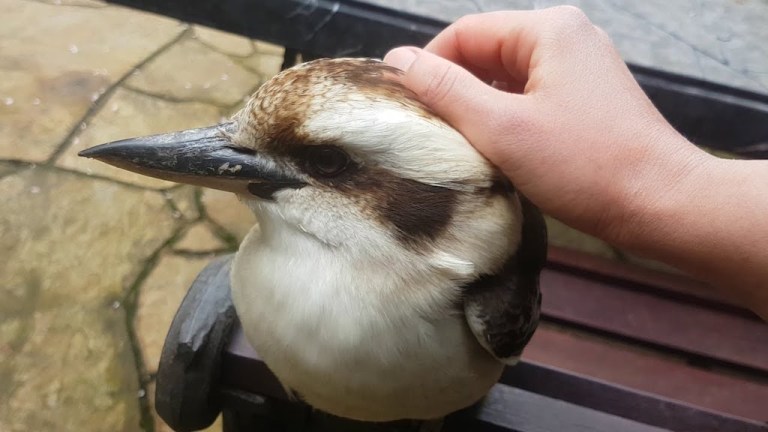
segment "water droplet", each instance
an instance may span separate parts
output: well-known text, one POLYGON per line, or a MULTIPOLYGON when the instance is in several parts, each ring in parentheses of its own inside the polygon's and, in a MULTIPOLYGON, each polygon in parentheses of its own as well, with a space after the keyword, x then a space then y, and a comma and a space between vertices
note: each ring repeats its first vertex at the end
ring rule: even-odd
POLYGON ((87 128, 87 124, 85 122, 81 122, 79 126, 79 127, 81 130, 85 130, 87 128))
POLYGON ((94 174, 92 169, 89 167, 87 168, 86 169, 86 175, 91 176, 94 174))
POLYGON ((32 186, 29 191, 30 191, 31 194, 36 194, 40 193, 41 189, 40 187, 36 186, 32 186))
POLYGON ((223 82, 224 81, 228 80, 229 78, 228 74, 225 73, 220 76, 220 78, 223 82))
POLYGON ((113 112, 117 112, 119 108, 118 104, 114 103, 111 106, 110 110, 113 112))
POLYGON ((121 306, 121 302, 119 301, 115 301, 111 304, 111 308, 114 310, 116 310, 120 308, 121 306))
POLYGON ((137 76, 141 74, 141 70, 137 69, 135 69, 132 73, 133 76, 137 76))
POLYGON ((137 393, 138 398, 144 398, 146 395, 146 391, 143 389, 139 389, 137 393))
POLYGON ((34 98, 32 102, 33 105, 40 105, 41 101, 41 99, 39 98, 34 98))
POLYGON ((181 212, 177 210, 174 210, 172 213, 172 217, 175 219, 180 219, 182 216, 181 212))
POLYGON ((104 87, 102 87, 98 89, 98 91, 99 95, 103 95, 106 91, 106 88, 104 87))
POLYGON ((94 102, 98 100, 99 96, 100 96, 98 92, 96 92, 92 94, 90 98, 91 102, 94 102))
POLYGON ((77 137, 73 139, 73 145, 78 145, 80 141, 79 137, 77 137))
POLYGON ((184 88, 186 89, 190 89, 192 86, 193 85, 189 82, 187 82, 184 84, 184 88))
POLYGON ((76 54, 80 51, 79 50, 78 46, 74 44, 70 44, 68 48, 70 53, 75 54, 76 54))
POLYGON ((13 105, 14 103, 14 99, 11 97, 5 97, 4 100, 4 104, 8 106, 13 105))

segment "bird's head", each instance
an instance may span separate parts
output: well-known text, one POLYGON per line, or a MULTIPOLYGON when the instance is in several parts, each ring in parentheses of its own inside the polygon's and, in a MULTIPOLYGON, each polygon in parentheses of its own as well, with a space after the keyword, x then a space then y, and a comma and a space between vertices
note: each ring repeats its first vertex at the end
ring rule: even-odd
POLYGON ((520 210, 504 196, 509 192, 492 166, 457 132, 419 102, 400 82, 401 71, 371 59, 322 59, 288 69, 264 84, 229 122, 206 128, 112 142, 85 150, 79 154, 145 175, 234 192, 256 212, 265 236, 276 230, 293 229, 331 247, 363 251, 381 251, 393 245, 414 250, 454 249, 451 242, 478 242, 474 249, 492 251, 487 242, 512 250, 517 239, 502 232, 514 232, 520 210))

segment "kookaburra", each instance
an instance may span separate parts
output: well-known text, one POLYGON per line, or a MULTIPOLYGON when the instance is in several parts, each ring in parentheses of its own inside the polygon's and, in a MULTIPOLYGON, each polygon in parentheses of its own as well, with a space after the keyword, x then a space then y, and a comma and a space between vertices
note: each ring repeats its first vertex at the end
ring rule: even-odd
POLYGON ((546 255, 546 230, 539 212, 459 133, 439 118, 401 84, 401 72, 379 61, 367 59, 320 59, 288 69, 264 84, 229 122, 211 127, 112 142, 83 151, 81 155, 149 176, 234 192, 255 214, 259 223, 241 243, 231 271, 232 298, 247 338, 283 385, 312 406, 335 415, 360 420, 435 419, 479 401, 499 378, 505 364, 515 364, 538 324, 541 298, 537 281, 546 255))

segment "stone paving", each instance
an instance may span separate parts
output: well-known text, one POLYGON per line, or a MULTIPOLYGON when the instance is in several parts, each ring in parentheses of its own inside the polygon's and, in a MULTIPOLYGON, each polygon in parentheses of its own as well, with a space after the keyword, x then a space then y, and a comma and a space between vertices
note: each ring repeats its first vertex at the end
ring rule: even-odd
MULTIPOLYGON (((91 0, 0 0, 0 76, 0 195, 4 203, 0 210, 0 371, 0 431, 169 431, 152 409, 153 379, 164 338, 177 306, 199 270, 216 254, 232 252, 254 223, 253 217, 232 195, 143 177, 75 156, 82 149, 110 140, 212 124, 231 114, 264 81, 279 70, 283 50, 279 47, 91 0)), ((550 219, 553 244, 574 246, 602 256, 617 258, 616 250, 550 219)))
POLYGON ((75 156, 79 150, 114 139, 212 124, 231 114, 264 81, 279 70, 283 55, 279 47, 91 0, 0 0, 0 76, 0 193, 4 204, 0 209, 0 417, 0 431, 170 431, 152 411, 153 377, 166 331, 186 289, 211 256, 235 250, 240 239, 253 224, 253 217, 232 195, 144 178, 75 156))

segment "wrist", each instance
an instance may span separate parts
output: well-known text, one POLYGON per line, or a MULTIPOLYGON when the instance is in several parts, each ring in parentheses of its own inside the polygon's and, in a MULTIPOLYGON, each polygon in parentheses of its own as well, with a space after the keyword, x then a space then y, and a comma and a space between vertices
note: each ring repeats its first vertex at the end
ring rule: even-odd
POLYGON ((765 282, 768 278, 768 227, 764 219, 768 211, 768 197, 764 191, 768 181, 768 161, 750 161, 721 159, 697 150, 678 160, 657 161, 654 166, 663 167, 665 162, 674 162, 679 170, 673 175, 662 176, 661 172, 670 172, 670 167, 649 171, 649 175, 637 183, 652 193, 640 193, 631 188, 625 198, 623 216, 616 229, 605 239, 627 250, 669 264, 710 285, 718 294, 755 311, 768 320, 768 290, 765 282))
POLYGON ((657 250, 666 249, 666 243, 674 240, 676 228, 695 212, 695 207, 703 191, 714 187, 712 177, 720 160, 699 149, 675 132, 655 140, 653 145, 643 147, 643 151, 628 164, 631 168, 616 176, 616 185, 612 208, 602 226, 600 236, 610 243, 627 250, 660 258, 657 250))

